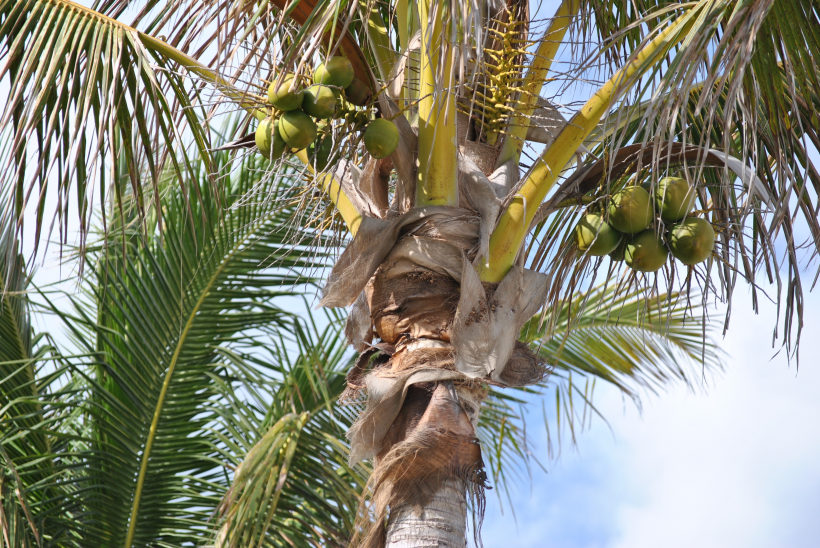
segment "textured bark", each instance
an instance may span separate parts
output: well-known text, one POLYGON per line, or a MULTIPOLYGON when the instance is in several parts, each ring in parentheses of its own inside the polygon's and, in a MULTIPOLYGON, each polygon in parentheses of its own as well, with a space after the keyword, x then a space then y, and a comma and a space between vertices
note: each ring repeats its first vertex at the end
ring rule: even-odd
POLYGON ((466 544, 467 506, 464 489, 460 487, 461 480, 451 479, 445 482, 430 502, 420 511, 409 505, 401 506, 392 510, 387 529, 386 548, 464 548, 466 544))

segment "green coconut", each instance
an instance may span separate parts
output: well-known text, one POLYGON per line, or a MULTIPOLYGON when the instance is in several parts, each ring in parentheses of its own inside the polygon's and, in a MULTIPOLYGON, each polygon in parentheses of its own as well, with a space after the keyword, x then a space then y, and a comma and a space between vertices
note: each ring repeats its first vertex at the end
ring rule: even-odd
POLYGON ((304 96, 304 90, 292 90, 290 86, 298 87, 298 82, 295 81, 293 75, 286 75, 277 87, 277 78, 272 82, 268 90, 268 101, 276 108, 283 111, 289 111, 297 109, 301 107, 304 96))
POLYGON ((594 256, 603 256, 613 252, 620 242, 623 235, 613 228, 598 214, 586 214, 581 219, 575 229, 575 238, 578 248, 582 253, 594 256))
POLYGON ((684 218, 687 214, 691 212, 694 206, 696 197, 695 189, 683 178, 675 177, 667 177, 660 180, 655 190, 654 197, 656 209, 660 212, 661 218, 666 222, 675 222, 684 218))
POLYGON ((287 144, 283 138, 280 131, 280 120, 278 119, 273 123, 272 136, 272 141, 270 159, 275 160, 283 156, 287 149, 287 144))
POLYGON ((313 120, 303 110, 295 110, 284 113, 280 119, 279 128, 280 133, 287 145, 297 150, 301 150, 307 148, 312 142, 316 140, 317 132, 317 127, 313 120))
POLYGON ((654 272, 661 268, 667 260, 669 251, 660 237, 654 229, 648 229, 633 236, 625 248, 624 259, 629 267, 635 270, 645 272, 654 272))
POLYGON ((705 219, 693 217, 673 226, 669 231, 668 239, 672 253, 676 258, 685 264, 692 265, 705 261, 711 255, 715 242, 715 234, 711 224, 705 219))
POLYGON ((365 106, 371 102, 372 98, 372 90, 367 84, 358 78, 354 78, 351 84, 344 89, 347 100, 352 104, 358 106, 365 106))
POLYGON ((260 122, 255 132, 255 141, 260 153, 266 158, 270 159, 273 137, 272 133, 273 129, 272 118, 267 118, 260 122))
POLYGON ((364 142, 367 150, 373 158, 379 159, 387 157, 394 152, 397 147, 399 140, 399 133, 395 124, 391 121, 381 118, 369 122, 364 134, 364 142))
POLYGON ((630 186, 619 191, 611 198, 609 206, 609 223, 620 232, 631 234, 635 234, 647 228, 653 219, 653 210, 649 192, 638 186, 630 186))
POLYGON ((332 138, 329 136, 321 137, 312 143, 308 148, 308 156, 312 165, 320 172, 325 170, 328 165, 330 157, 332 153, 332 138))
POLYGON ((353 66, 347 58, 340 56, 334 56, 325 63, 318 66, 314 72, 314 83, 321 84, 345 88, 351 85, 354 78, 354 73, 353 66))
POLYGON ((305 90, 304 100, 301 108, 309 115, 318 119, 326 119, 331 118, 335 115, 337 107, 337 102, 336 95, 331 87, 321 85, 313 85, 305 90))

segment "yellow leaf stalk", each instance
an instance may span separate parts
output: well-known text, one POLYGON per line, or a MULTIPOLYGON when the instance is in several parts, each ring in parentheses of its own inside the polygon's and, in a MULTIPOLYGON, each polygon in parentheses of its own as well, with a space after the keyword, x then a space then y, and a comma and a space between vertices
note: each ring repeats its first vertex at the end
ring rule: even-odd
POLYGON ((600 88, 573 117, 557 136, 551 146, 547 148, 525 179, 519 191, 501 218, 491 237, 488 263, 480 266, 479 273, 483 281, 500 282, 514 263, 536 211, 558 178, 560 171, 570 160, 577 149, 587 138, 610 108, 613 102, 629 81, 643 73, 667 53, 670 48, 685 38, 688 30, 694 20, 694 13, 690 12, 682 16, 650 42, 624 67, 600 88))
POLYGON ((533 60, 526 73, 521 91, 521 95, 516 109, 518 114, 513 118, 495 167, 499 167, 511 159, 519 159, 520 155, 527 133, 529 125, 529 120, 535 109, 537 101, 549 70, 573 17, 577 14, 580 8, 580 0, 563 0, 553 18, 538 47, 533 60))
POLYGON ((396 55, 390 43, 386 26, 384 21, 380 14, 377 10, 376 5, 372 0, 359 0, 360 13, 367 15, 367 25, 366 29, 368 40, 371 46, 371 50, 376 60, 380 76, 382 80, 387 80, 394 65, 396 60, 396 55))
MULTIPOLYGON (((342 188, 337 178, 332 173, 324 173, 320 182, 323 188, 340 213, 351 234, 355 235, 361 223, 362 215, 353 204, 342 188)), ((296 156, 307 166, 311 173, 315 173, 307 154, 307 149, 303 149, 296 153, 296 156)))
POLYGON ((439 66, 440 53, 447 46, 443 31, 443 3, 436 0, 421 0, 418 4, 421 27, 421 43, 420 60, 421 65, 420 84, 418 157, 419 162, 416 189, 416 206, 437 205, 447 205, 454 206, 458 205, 457 171, 456 110, 455 96, 449 89, 453 66, 449 63, 439 66), (429 15, 434 7, 438 8, 432 22, 429 15), (440 77, 438 90, 436 84, 436 75, 440 77))

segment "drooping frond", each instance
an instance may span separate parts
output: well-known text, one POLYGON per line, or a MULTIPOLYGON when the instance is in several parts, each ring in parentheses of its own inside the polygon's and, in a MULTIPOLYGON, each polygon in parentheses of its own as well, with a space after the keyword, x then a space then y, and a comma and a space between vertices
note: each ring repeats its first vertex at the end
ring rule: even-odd
MULTIPOLYGON (((700 188, 696 215, 709 219, 719 233, 713 265, 688 271, 665 268, 657 279, 657 286, 685 290, 696 285, 731 305, 734 285, 741 278, 751 283, 755 310, 762 286, 774 285, 767 297, 780 302, 777 335, 793 351, 802 327, 801 296, 806 287, 801 274, 815 276, 812 266, 820 247, 817 207, 820 185, 817 162, 820 141, 816 136, 820 71, 812 59, 819 43, 817 3, 797 1, 741 2, 717 1, 684 5, 698 11, 680 44, 641 77, 623 82, 622 99, 604 118, 585 143, 594 155, 576 175, 595 165, 604 167, 604 176, 572 196, 597 211, 622 184, 654 185, 666 175, 683 175, 700 188), (627 169, 618 170, 623 152, 642 144, 627 169), (687 148, 687 158, 675 153, 675 147, 687 148)), ((607 66, 596 65, 578 74, 593 81, 622 66, 672 17, 674 6, 651 2, 592 1, 582 10, 587 40, 597 35, 607 66)), ((548 262, 562 284, 577 285, 591 270, 574 259, 572 250, 559 251, 573 225, 571 213, 550 211, 554 218, 535 229, 536 264, 548 262)), ((643 286, 653 286, 657 278, 638 279, 643 286)))
POLYGON ((694 388, 701 385, 703 378, 722 369, 722 355, 701 315, 699 304, 687 305, 685 296, 677 293, 647 300, 640 295, 619 293, 611 286, 600 286, 565 303, 547 315, 546 320, 537 315, 522 331, 522 340, 528 342, 553 369, 545 384, 511 394, 492 389, 482 410, 479 434, 493 479, 499 488, 499 494, 508 493, 510 485, 525 478, 533 461, 540 466, 558 455, 564 438, 569 437, 573 444, 595 415, 606 420, 594 405, 594 390, 597 383, 604 382, 617 388, 639 406, 641 396, 648 392, 654 395, 676 381, 694 388), (536 454, 529 436, 533 415, 542 415, 547 431, 547 455, 536 454), (537 402, 542 411, 532 408, 537 402))
POLYGON ((355 517, 355 511, 368 471, 362 466, 350 467, 347 462, 348 453, 343 434, 354 418, 350 410, 337 407, 335 402, 344 387, 344 374, 350 362, 338 317, 332 319, 325 329, 312 322, 324 320, 307 315, 304 321, 294 321, 292 335, 268 332, 268 343, 263 345, 249 341, 236 348, 239 353, 226 358, 231 377, 241 381, 242 393, 237 391, 219 411, 218 432, 227 445, 219 451, 221 459, 237 467, 232 481, 219 506, 215 546, 226 547, 270 544, 274 546, 345 546, 355 517), (239 452, 229 447, 239 440, 246 443, 239 452))
POLYGON ((14 186, 14 199, 10 211, 22 224, 27 206, 36 211, 35 251, 45 228, 58 230, 60 243, 68 242, 68 218, 79 218, 81 242, 89 230, 93 212, 106 209, 110 195, 120 196, 124 189, 111 167, 122 160, 127 167, 127 183, 141 213, 146 206, 146 183, 155 189, 161 176, 170 169, 179 177, 192 177, 192 162, 210 167, 208 148, 209 136, 198 121, 204 117, 193 109, 197 96, 168 59, 173 49, 156 40, 149 40, 137 30, 66 0, 4 0, 0 5, 0 79, 9 89, 0 124, 11 145, 2 159, 3 184, 14 186), (46 201, 58 204, 53 212, 46 208, 46 201))
MULTIPOLYGON (((164 178, 158 188, 163 195, 164 231, 158 232, 155 212, 148 211, 149 237, 146 241, 137 216, 133 195, 124 196, 123 216, 114 216, 106 244, 89 248, 88 262, 95 268, 84 294, 68 296, 71 306, 51 304, 50 311, 65 323, 77 346, 78 366, 88 381, 88 394, 82 408, 92 435, 87 442, 88 477, 83 480, 94 493, 78 492, 85 515, 73 526, 81 531, 86 542, 110 545, 147 544, 160 539, 173 545, 181 518, 191 510, 177 502, 185 489, 185 476, 203 474, 212 468, 209 442, 197 433, 208 429, 207 405, 216 395, 212 378, 220 366, 219 347, 233 342, 239 335, 270 324, 283 325, 291 316, 272 301, 312 281, 299 272, 312 263, 301 258, 298 241, 289 234, 287 201, 225 209, 258 183, 261 172, 254 157, 234 170, 228 162, 228 152, 213 156, 222 176, 218 187, 184 179, 187 200, 174 178, 164 178)), ((199 163, 199 177, 208 177, 207 167, 199 163)))

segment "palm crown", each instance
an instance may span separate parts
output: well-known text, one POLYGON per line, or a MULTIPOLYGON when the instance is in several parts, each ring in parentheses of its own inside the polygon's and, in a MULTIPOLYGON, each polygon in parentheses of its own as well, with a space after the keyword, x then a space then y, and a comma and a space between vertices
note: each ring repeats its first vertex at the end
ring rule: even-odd
MULTIPOLYGON (((321 304, 332 307, 353 305, 344 334, 360 355, 347 375, 348 397, 365 391, 367 406, 350 429, 351 464, 341 465, 354 483, 356 462, 372 458, 376 464, 355 526, 353 543, 419 545, 421 537, 461 543, 468 493, 482 500, 483 458, 475 437, 499 389, 540 383, 558 354, 535 341, 550 341, 561 326, 619 322, 621 295, 639 292, 649 299, 631 312, 656 325, 675 326, 673 283, 729 299, 738 276, 756 284, 758 271, 778 282, 777 297, 784 296, 784 342, 795 342, 802 326, 799 219, 804 218, 816 250, 818 176, 811 157, 817 147, 817 4, 797 1, 708 1, 680 4, 563 1, 552 20, 536 20, 527 3, 287 1, 218 4, 98 2, 92 10, 64 0, 0 2, 0 42, 9 95, 3 118, 8 206, 3 215, 11 234, 20 232, 30 207, 39 243, 52 199, 57 227, 79 218, 82 261, 93 256, 95 314, 66 315, 84 355, 106 354, 91 382, 64 366, 97 399, 77 428, 97 426, 89 439, 102 469, 129 477, 117 500, 101 498, 98 511, 120 526, 93 533, 118 545, 149 544, 162 517, 153 503, 208 471, 192 463, 176 464, 171 432, 190 437, 210 423, 201 414, 217 355, 195 343, 221 349, 238 333, 280 321, 280 312, 262 305, 272 283, 297 283, 278 274, 245 275, 240 265, 307 267, 307 258, 335 243, 345 229, 354 236, 330 273, 321 304), (329 119, 303 105, 307 114, 275 100, 287 76, 294 92, 312 80, 331 87, 339 105, 329 119), (143 299, 158 303, 182 323, 177 331, 153 330, 150 344, 138 346, 136 310, 143 299), (543 93, 560 82, 592 82, 593 93, 568 119, 543 93), (316 65, 343 56, 361 91, 322 77, 316 65), (694 197, 680 216, 664 214, 673 174, 694 197), (211 123, 238 107, 246 113, 219 148, 211 123), (102 249, 87 246, 95 210, 107 235, 102 249), (133 433, 102 417, 116 408, 134 414, 133 433), (272 231, 268 225, 285 208, 293 209, 292 231, 272 231), (563 42, 580 44, 565 52, 570 69, 557 72, 553 63, 563 42), (312 148, 294 133, 301 123, 321 137, 312 148), (231 172, 250 162, 257 176, 234 182, 231 172), (361 142, 379 118, 392 133, 361 142), (205 319, 233 299, 236 314, 205 319), (152 284, 130 282, 133 268, 152 284), (788 266, 787 288, 780 288, 783 264, 788 266), (605 289, 586 292, 603 277, 605 289), (271 161, 254 158, 256 145, 271 161), (200 403, 175 411, 179 401, 200 403), (120 22, 133 11, 132 26, 120 22), (240 284, 256 290, 238 294, 240 284)), ((220 541, 233 545, 249 534, 240 509, 256 507, 252 471, 290 467, 287 436, 306 428, 313 408, 302 402, 236 473, 220 541), (285 460, 264 460, 272 450, 285 460)), ((586 343, 567 335, 564 367, 579 367, 586 343)), ((660 347, 632 353, 632 364, 657 355, 660 347)), ((15 272, 17 244, 8 246, 7 272, 15 272)), ((46 476, 68 461, 44 464, 46 476)), ((628 330, 618 341, 630 347, 628 330)))

